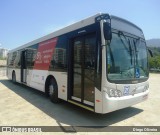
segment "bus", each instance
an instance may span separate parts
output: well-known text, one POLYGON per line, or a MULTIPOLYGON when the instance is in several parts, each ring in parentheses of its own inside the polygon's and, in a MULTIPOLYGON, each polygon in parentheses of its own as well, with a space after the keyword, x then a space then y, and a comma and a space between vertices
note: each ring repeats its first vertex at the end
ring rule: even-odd
POLYGON ((63 100, 96 113, 105 114, 117 110, 131 106, 146 100, 148 98, 149 90, 149 82, 148 84, 149 72, 148 59, 146 43, 142 30, 134 24, 124 19, 105 13, 100 13, 87 18, 42 37, 9 51, 7 63, 7 73, 8 79, 12 80, 15 84, 17 82, 39 90, 45 93, 49 97, 52 102, 57 103, 61 100, 63 100))

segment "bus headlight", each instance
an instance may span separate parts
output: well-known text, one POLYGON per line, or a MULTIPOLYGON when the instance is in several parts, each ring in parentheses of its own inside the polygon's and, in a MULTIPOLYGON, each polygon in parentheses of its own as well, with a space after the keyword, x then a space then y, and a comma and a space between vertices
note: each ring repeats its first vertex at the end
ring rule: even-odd
POLYGON ((122 95, 121 91, 119 90, 112 89, 108 90, 108 93, 109 97, 121 97, 122 95))

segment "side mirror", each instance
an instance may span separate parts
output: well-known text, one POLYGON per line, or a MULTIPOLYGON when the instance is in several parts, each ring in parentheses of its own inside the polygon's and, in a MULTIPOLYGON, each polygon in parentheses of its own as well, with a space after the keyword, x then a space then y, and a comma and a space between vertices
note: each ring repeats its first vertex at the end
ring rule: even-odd
POLYGON ((111 40, 112 38, 111 25, 110 23, 106 22, 104 22, 103 31, 104 29, 104 36, 106 40, 111 40))
POLYGON ((153 54, 151 50, 149 48, 148 51, 151 57, 153 57, 153 54))

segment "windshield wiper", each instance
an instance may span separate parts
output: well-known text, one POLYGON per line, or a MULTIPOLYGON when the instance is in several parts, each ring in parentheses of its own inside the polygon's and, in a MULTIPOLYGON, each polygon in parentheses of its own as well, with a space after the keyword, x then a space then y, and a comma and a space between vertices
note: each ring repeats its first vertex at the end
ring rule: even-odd
POLYGON ((136 56, 136 65, 138 65, 137 54, 138 53, 137 47, 140 43, 137 42, 140 42, 140 38, 138 38, 136 42, 134 41, 133 45, 134 45, 135 51, 136 52, 136 55, 135 56, 136 56), (137 44, 138 43, 138 44, 137 44))
POLYGON ((122 34, 124 33, 120 31, 119 30, 118 35, 120 38, 120 39, 124 46, 126 50, 128 50, 126 45, 121 37, 121 35, 127 40, 124 34, 122 34))
POLYGON ((127 51, 128 52, 129 52, 131 59, 131 66, 133 62, 132 61, 132 48, 129 40, 128 38, 128 42, 127 39, 123 32, 119 31, 118 35, 120 38, 120 39, 124 46, 127 51), (126 40, 129 46, 129 51, 126 45, 120 35, 122 35, 125 39, 126 40))
POLYGON ((129 39, 128 38, 129 50, 131 58, 131 66, 133 62, 132 59, 132 49, 131 44, 129 39))

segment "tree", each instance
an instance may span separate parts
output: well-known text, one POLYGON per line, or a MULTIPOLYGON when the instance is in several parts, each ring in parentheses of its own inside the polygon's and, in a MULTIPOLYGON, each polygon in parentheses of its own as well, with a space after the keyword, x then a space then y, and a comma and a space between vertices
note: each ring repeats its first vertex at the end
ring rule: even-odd
POLYGON ((156 47, 152 48, 149 48, 152 50, 154 57, 149 57, 149 66, 150 68, 154 68, 158 69, 159 68, 160 70, 160 47, 156 47))

